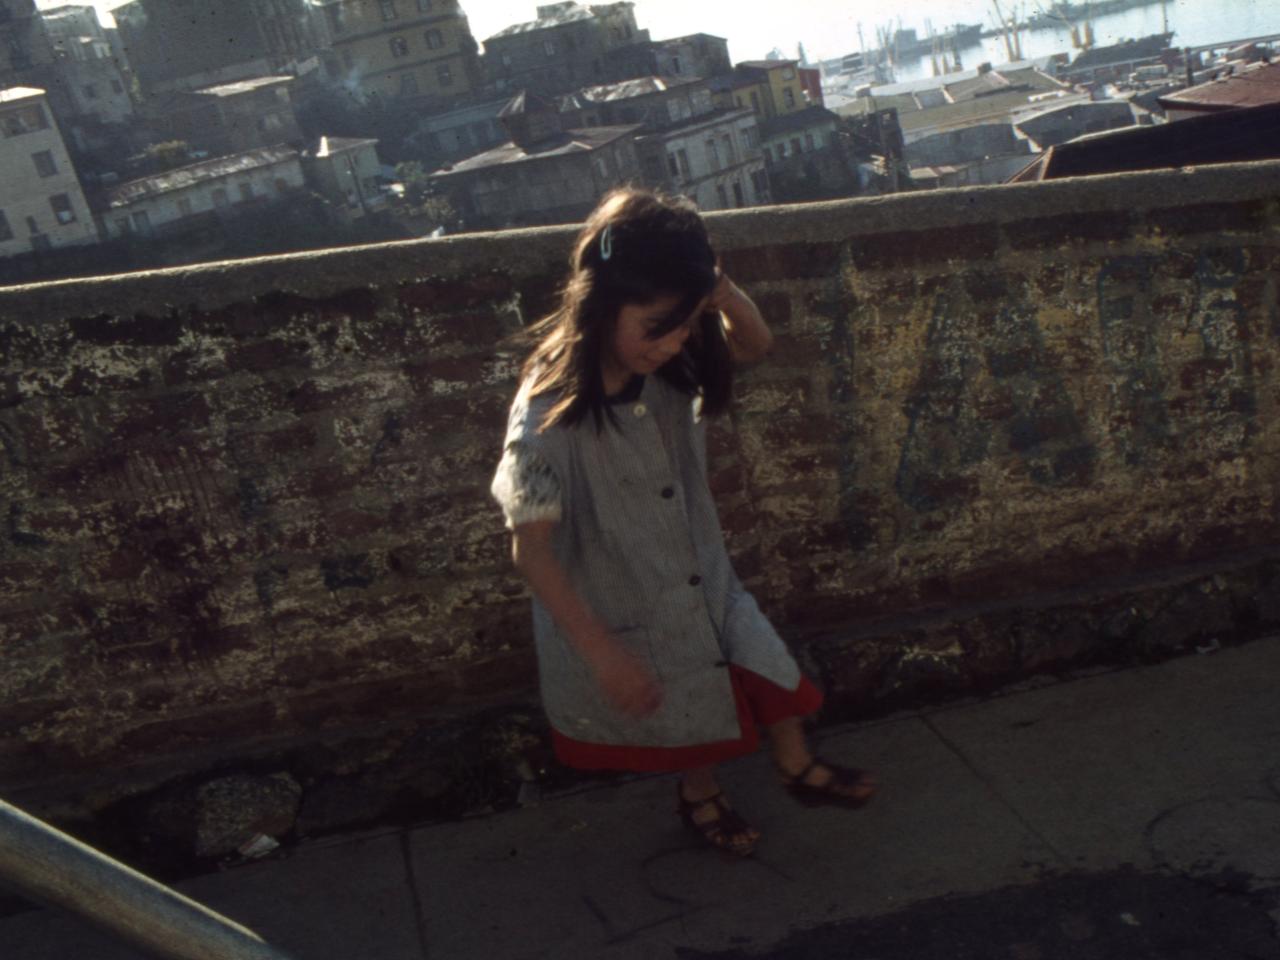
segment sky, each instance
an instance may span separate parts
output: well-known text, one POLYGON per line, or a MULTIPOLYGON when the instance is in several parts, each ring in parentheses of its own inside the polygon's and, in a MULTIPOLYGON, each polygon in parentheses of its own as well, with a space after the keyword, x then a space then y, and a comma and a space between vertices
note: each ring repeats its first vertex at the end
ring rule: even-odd
MULTIPOLYGON (((758 4, 743 0, 636 0, 636 22, 656 39, 699 32, 710 33, 727 38, 733 61, 762 58, 776 46, 794 58, 798 41, 803 41, 810 58, 832 57, 859 49, 857 26, 861 20, 868 46, 874 46, 875 27, 900 17, 904 26, 923 30, 926 16, 939 29, 959 20, 971 22, 992 18, 974 14, 990 4, 985 0, 932 0, 888 6, 881 0, 805 0, 790 4, 758 4)), ((480 42, 510 25, 535 19, 538 0, 460 0, 476 39, 480 42)), ((103 13, 123 0, 91 0, 103 13)), ((36 0, 40 7, 58 6, 67 0, 36 0)))

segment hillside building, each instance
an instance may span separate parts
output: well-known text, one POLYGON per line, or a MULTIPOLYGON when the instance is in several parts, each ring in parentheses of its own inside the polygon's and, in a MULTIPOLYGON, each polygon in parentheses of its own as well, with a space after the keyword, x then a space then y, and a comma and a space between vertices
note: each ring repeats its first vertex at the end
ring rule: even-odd
POLYGON ((467 17, 456 0, 319 0, 318 5, 330 51, 325 58, 327 73, 360 100, 375 97, 387 100, 421 100, 439 103, 459 100, 473 91, 479 84, 479 60, 467 17))
POLYGON ((98 233, 61 133, 50 109, 44 89, 15 87, 0 90, 0 169, 5 173, 0 179, 0 256, 98 242, 98 233))
POLYGON ((317 47, 307 0, 134 0, 112 10, 131 65, 145 97, 181 90, 191 90, 271 74, 303 74, 317 67, 317 47))
MULTIPOLYGON (((522 89, 543 95, 566 93, 582 86, 620 79, 611 62, 619 53, 649 40, 648 31, 637 28, 633 2, 623 2, 586 6, 570 1, 537 6, 537 20, 510 26, 485 40, 484 67, 489 82, 500 91, 522 89)), ((638 62, 637 68, 648 74, 647 63, 638 62)))

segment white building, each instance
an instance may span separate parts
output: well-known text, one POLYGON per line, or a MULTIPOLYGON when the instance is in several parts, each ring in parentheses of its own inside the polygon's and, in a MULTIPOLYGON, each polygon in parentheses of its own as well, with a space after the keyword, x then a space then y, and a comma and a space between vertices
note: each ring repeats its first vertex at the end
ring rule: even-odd
POLYGON ((757 118, 751 109, 717 110, 691 118, 653 133, 636 137, 646 181, 691 198, 704 211, 759 205, 770 202, 768 180, 760 148, 757 118))
POLYGON ((315 150, 307 150, 302 159, 305 175, 314 188, 337 204, 340 216, 348 221, 385 209, 388 203, 380 188, 381 165, 377 152, 378 140, 322 136, 315 150))
POLYGON ((98 232, 64 142, 48 105, 44 89, 16 87, 0 91, 0 208, 0 257, 24 252, 98 242, 98 232))
POLYGON ((135 235, 149 236, 182 226, 187 226, 196 218, 223 215, 232 215, 248 206, 280 199, 303 187, 305 181, 299 153, 295 149, 277 146, 221 157, 121 184, 109 190, 106 209, 102 216, 104 236, 114 238, 135 235))

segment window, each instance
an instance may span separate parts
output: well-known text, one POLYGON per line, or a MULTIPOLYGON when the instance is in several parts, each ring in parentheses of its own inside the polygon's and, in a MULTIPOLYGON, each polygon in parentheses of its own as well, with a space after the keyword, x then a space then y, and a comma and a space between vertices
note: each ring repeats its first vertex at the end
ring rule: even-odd
POLYGON ((763 170, 752 171, 752 184, 758 201, 764 199, 767 195, 767 175, 763 170))
POLYGON ((545 39, 543 45, 545 54, 549 57, 555 56, 556 48, 554 41, 550 39, 545 39))
POLYGON ((336 3, 325 8, 330 29, 332 33, 337 34, 344 32, 344 26, 342 21, 341 6, 336 3))
POLYGON ((433 5, 433 0, 417 0, 417 8, 419 12, 426 13, 431 12, 433 5))
POLYGON ((148 213, 145 211, 139 211, 132 214, 132 220, 133 228, 137 233, 144 234, 148 234, 152 231, 148 213))
POLYGON ((806 133, 804 136, 805 152, 812 152, 815 148, 814 139, 812 133, 806 133))
POLYGON ((794 109, 796 106, 796 100, 794 92, 792 88, 788 87, 783 89, 783 94, 785 106, 789 109, 794 109))
POLYGON ((752 90, 749 95, 752 109, 757 115, 760 111, 760 104, 757 91, 752 90))
POLYGON ((671 63, 672 73, 679 76, 682 72, 680 60, 678 57, 673 57, 671 63))
POLYGON ((248 202, 253 200, 255 195, 253 186, 251 182, 246 182, 238 184, 241 202, 248 202))
POLYGON ((440 49, 443 45, 443 40, 441 32, 436 29, 430 29, 425 32, 424 36, 428 49, 440 49))
POLYGON ((669 153, 667 156, 668 169, 672 178, 678 177, 679 171, 675 154, 669 153))
POLYGON ((6 138, 46 129, 49 125, 43 107, 38 104, 20 108, 0 114, 0 126, 6 138))
POLYGON ((817 149, 821 149, 824 144, 822 133, 821 131, 816 131, 811 135, 813 143, 812 146, 817 149))
POLYGON ((409 50, 407 41, 404 37, 396 36, 389 39, 389 44, 392 55, 397 58, 408 56, 409 50))
POLYGON ((718 209, 724 209, 728 207, 728 198, 724 185, 716 185, 716 192, 719 205, 718 209))
POLYGON ((188 198, 180 198, 178 201, 178 208, 180 216, 186 217, 193 215, 193 206, 191 200, 188 198))
POLYGON ((59 224, 68 224, 73 222, 77 219, 69 196, 65 194, 58 194, 50 197, 50 203, 59 224))
POLYGON ((220 187, 214 189, 212 193, 213 204, 217 208, 227 207, 229 203, 229 198, 226 189, 220 187))
POLYGON ((3 210, 0 210, 0 241, 5 241, 13 239, 14 234, 5 214, 3 210))
POLYGON ((722 145, 724 149, 724 155, 727 164, 731 165, 736 162, 736 154, 731 134, 724 134, 722 137, 722 145))
POLYGON ((416 96, 420 91, 417 75, 412 72, 407 72, 400 75, 399 94, 402 97, 407 97, 416 96))
POLYGON ((795 77, 795 72, 794 67, 788 66, 782 69, 782 78, 787 81, 793 80, 795 77))
POLYGON ((98 99, 98 94, 96 84, 86 84, 82 89, 86 99, 98 99))
POLYGON ((28 228, 30 234, 35 235, 41 232, 39 225, 35 217, 28 215, 26 221, 28 228))
POLYGON ((453 80, 450 64, 441 64, 437 69, 437 78, 440 86, 450 86, 453 80))
POLYGON ((389 21, 397 18, 397 14, 394 0, 379 0, 380 15, 383 21, 389 21))
POLYGON ((279 114, 273 113, 261 115, 257 120, 257 125, 259 130, 263 132, 278 130, 284 126, 283 121, 279 114))
POLYGON ((720 168, 720 159, 717 144, 714 139, 708 139, 705 144, 709 164, 712 171, 718 171, 720 168))
POLYGON ((759 138, 759 131, 757 127, 751 126, 744 129, 744 134, 747 146, 752 149, 759 147, 760 143, 759 138))
POLYGON ((677 149, 677 158, 680 173, 686 181, 690 178, 690 169, 687 154, 684 149, 677 149))
POLYGON ((733 181, 732 188, 734 199, 734 205, 739 208, 743 207, 745 203, 744 193, 740 181, 733 181))
POLYGON ((117 234, 121 236, 127 236, 131 234, 132 230, 131 224, 128 217, 121 217, 114 220, 117 234))
POLYGON ((41 151, 31 155, 38 174, 42 179, 56 175, 58 171, 51 151, 41 151))

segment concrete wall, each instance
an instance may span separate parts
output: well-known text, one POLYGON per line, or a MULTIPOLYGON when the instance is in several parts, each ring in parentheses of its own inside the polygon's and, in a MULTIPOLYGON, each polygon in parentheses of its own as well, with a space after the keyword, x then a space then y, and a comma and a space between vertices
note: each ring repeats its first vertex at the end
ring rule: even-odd
MULTIPOLYGON (((1280 164, 1272 163, 731 212, 710 217, 728 268, 758 300, 779 335, 774 357, 741 377, 735 411, 710 437, 711 479, 740 573, 842 708, 868 710, 940 692, 968 691, 1063 664, 1148 655, 1256 634, 1280 626, 1277 495, 1280 478, 1280 314, 1278 307, 1280 164)), ((572 230, 546 229, 363 248, 0 291, 0 657, 0 784, 81 768, 411 716, 441 716, 530 695, 532 682, 527 596, 508 566, 507 539, 487 494, 517 360, 497 342, 550 304, 572 230)))

